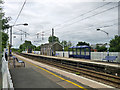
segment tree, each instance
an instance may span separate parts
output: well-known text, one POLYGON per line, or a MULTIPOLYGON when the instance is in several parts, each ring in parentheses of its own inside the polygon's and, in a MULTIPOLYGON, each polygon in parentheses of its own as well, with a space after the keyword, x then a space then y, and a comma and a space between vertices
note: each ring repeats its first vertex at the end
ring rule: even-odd
POLYGON ((67 46, 67 41, 64 40, 60 43, 65 47, 67 46))
POLYGON ((3 32, 2 33, 2 48, 6 48, 8 38, 10 38, 7 36, 9 35, 3 32))
MULTIPOLYGON (((4 33, 4 31, 7 29, 9 29, 9 25, 8 22, 12 19, 9 17, 5 17, 5 13, 2 13, 2 9, 4 9, 0 6, 0 39, 1 38, 0 41, 3 41, 2 42, 2 46, 1 45, 0 47, 2 47, 2 49, 3 51, 3 48, 6 48, 8 37, 9 39, 8 34, 4 33), (1 37, 1 36, 2 36, 3 37, 1 37)), ((4 3, 0 0, 0 5, 3 4, 4 3)), ((0 42, 0 43, 1 43, 1 42, 0 42)))
POLYGON ((19 48, 21 52, 22 51, 23 51, 28 48, 31 49, 35 49, 37 47, 30 42, 32 41, 29 41, 25 40, 25 43, 21 44, 19 48))
POLYGON ((120 36, 116 35, 115 35, 114 39, 110 40, 110 51, 113 52, 120 52, 120 36))
POLYGON ((84 42, 80 41, 82 42, 78 42, 78 44, 76 46, 86 45, 89 46, 89 43, 84 42))
POLYGON ((102 46, 98 48, 97 49, 98 52, 102 52, 107 51, 107 48, 104 46, 102 46))
POLYGON ((98 52, 103 52, 107 51, 107 48, 104 46, 106 46, 106 42, 104 45, 100 46, 98 45, 100 44, 96 44, 96 48, 94 49, 97 49, 98 52))
POLYGON ((41 46, 39 46, 35 48, 36 51, 40 51, 41 50, 41 46))
POLYGON ((69 47, 73 45, 72 44, 71 41, 68 41, 67 43, 67 47, 68 45, 69 47))
MULTIPOLYGON (((53 42, 59 42, 60 42, 58 37, 54 36, 53 37, 53 42)), ((51 35, 48 39, 49 43, 51 43, 52 41, 52 37, 51 35)))
POLYGON ((11 19, 11 17, 4 17, 6 18, 2 19, 2 30, 4 30, 9 29, 10 25, 8 23, 11 19))
POLYGON ((68 49, 71 45, 72 47, 72 45, 71 41, 68 41, 68 42, 64 40, 64 41, 61 42, 62 45, 64 45, 64 51, 68 51, 68 49))

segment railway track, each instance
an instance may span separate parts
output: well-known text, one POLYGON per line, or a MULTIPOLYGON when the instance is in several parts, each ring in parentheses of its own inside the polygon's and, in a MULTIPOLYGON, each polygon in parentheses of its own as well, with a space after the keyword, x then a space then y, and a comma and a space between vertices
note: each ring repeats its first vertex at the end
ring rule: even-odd
POLYGON ((91 70, 84 68, 78 67, 80 66, 79 64, 77 68, 73 63, 73 65, 68 63, 61 62, 59 61, 51 60, 43 59, 45 60, 36 57, 24 55, 22 54, 18 54, 23 56, 29 58, 33 60, 39 61, 40 62, 45 63, 52 66, 65 70, 76 74, 79 75, 92 79, 105 84, 110 85, 117 88, 120 88, 120 77, 112 75, 107 74, 105 73, 99 72, 92 70, 91 70))

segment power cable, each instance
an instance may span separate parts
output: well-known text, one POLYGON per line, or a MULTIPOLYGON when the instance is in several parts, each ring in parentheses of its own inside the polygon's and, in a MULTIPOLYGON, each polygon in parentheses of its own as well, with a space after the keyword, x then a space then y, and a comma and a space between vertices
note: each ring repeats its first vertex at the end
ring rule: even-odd
MULTIPOLYGON (((54 28, 58 26, 66 23, 70 21, 74 21, 72 20, 79 18, 80 16, 84 16, 84 15, 94 11, 107 5, 113 2, 109 2, 105 4, 98 7, 94 9, 84 13, 77 16, 69 20, 64 21, 62 24, 58 24, 52 27, 54 27, 54 28)), ((48 29, 47 32, 49 32, 48 29)), ((50 29, 51 29, 51 28, 50 27, 50 29)), ((45 32, 46 32, 46 31, 45 30, 45 32)))
MULTIPOLYGON (((85 28, 85 29, 89 28, 88 29, 101 24, 101 23, 98 23, 94 25, 91 25, 85 28)), ((112 22, 116 20, 119 20, 117 19, 112 19, 114 20, 110 20, 106 22, 102 22, 102 25, 104 23, 112 22)), ((60 31, 55 31, 58 33, 60 31)), ((99 28, 101 28, 100 26, 99 28)), ((105 26, 104 25, 104 27, 105 27, 105 26)), ((107 27, 107 26, 106 25, 106 27, 107 27)), ((84 27, 83 26, 83 28, 84 28, 84 27)))
POLYGON ((105 4, 94 9, 84 13, 73 18, 69 20, 65 21, 61 24, 55 25, 54 28, 65 23, 70 22, 68 21, 73 21, 73 20, 85 15, 92 12, 96 10, 109 4, 113 2, 109 2, 105 4))
POLYGON ((30 34, 20 29, 13 27, 14 28, 27 34, 30 35, 30 34))
POLYGON ((14 25, 15 25, 23 9, 25 5, 27 0, 25 0, 20 10, 20 12, 19 12, 17 17, 14 23, 14 25))
MULTIPOLYGON (((71 21, 80 17, 80 16, 84 16, 84 15, 96 10, 109 4, 113 2, 108 2, 110 3, 107 3, 94 9, 80 15, 69 20, 65 21, 61 24, 56 25, 53 27, 56 27, 60 25, 64 24, 69 21, 71 21)), ((61 29, 61 28, 59 28, 55 30, 61 29)), ((66 27, 70 25, 68 24, 69 25, 65 26, 66 27)), ((64 28, 63 26, 62 29, 63 28, 64 28)), ((87 19, 87 18, 86 17, 86 19, 87 19)), ((78 21, 77 20, 77 22, 78 22, 78 21)))
MULTIPOLYGON (((111 25, 108 25, 100 27, 94 27, 95 29, 100 28, 107 28, 111 27, 115 25, 120 25, 120 24, 116 23, 115 23, 111 25)), ((74 33, 78 33, 82 31, 76 31, 78 32, 74 32, 74 33)), ((64 34, 67 35, 71 33, 66 33, 68 34, 64 34)), ((84 29, 88 29, 90 28, 86 28, 84 29)), ((60 36, 63 37, 65 35, 60 36)))
POLYGON ((82 21, 86 19, 88 19, 92 17, 100 14, 106 12, 115 8, 119 6, 118 4, 117 6, 115 6, 106 10, 100 12, 95 14, 82 19, 74 22, 63 27, 56 29, 56 30, 64 28, 76 23, 82 21))

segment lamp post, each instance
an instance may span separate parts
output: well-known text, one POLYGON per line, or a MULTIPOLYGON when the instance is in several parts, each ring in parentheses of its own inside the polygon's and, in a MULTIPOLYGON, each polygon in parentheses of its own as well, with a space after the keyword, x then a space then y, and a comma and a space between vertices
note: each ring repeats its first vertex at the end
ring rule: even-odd
POLYGON ((64 41, 63 43, 63 58, 64 56, 64 41))
POLYGON ((8 50, 9 54, 8 54, 10 57, 10 52, 12 45, 12 29, 14 26, 25 25, 23 26, 28 26, 28 24, 26 23, 22 24, 18 24, 9 26, 10 28, 10 41, 9 48, 9 52, 8 50))
MULTIPOLYGON (((101 31, 105 33, 106 33, 106 34, 109 40, 109 33, 103 30, 99 29, 97 29, 97 31, 101 31)), ((109 56, 109 44, 107 42, 107 56, 109 56)))

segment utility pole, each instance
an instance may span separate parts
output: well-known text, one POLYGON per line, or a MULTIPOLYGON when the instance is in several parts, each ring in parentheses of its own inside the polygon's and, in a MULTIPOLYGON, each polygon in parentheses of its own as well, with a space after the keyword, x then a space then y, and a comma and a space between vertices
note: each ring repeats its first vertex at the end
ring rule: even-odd
MULTIPOLYGON (((120 18, 118 17, 118 31, 118 36, 120 36, 120 18)), ((120 52, 118 52, 118 62, 120 62, 120 52)), ((118 12, 119 10, 120 11, 120 6, 119 8, 118 6, 118 12)), ((118 5, 120 5, 120 2, 118 2, 118 5)), ((118 15, 119 17, 120 14, 120 12, 118 14, 118 15)))
POLYGON ((43 41, 44 39, 44 32, 41 33, 42 39, 43 41))
POLYGON ((63 42, 63 58, 64 56, 64 40, 63 42))
POLYGON ((29 24, 25 23, 23 24, 18 24, 10 26, 9 25, 10 29, 10 43, 8 53, 9 57, 11 53, 10 52, 12 45, 12 27, 22 25, 27 26, 29 24))
MULTIPOLYGON (((106 34, 108 38, 109 41, 109 33, 100 29, 97 29, 97 31, 101 31, 105 33, 106 33, 106 34)), ((109 56, 109 43, 107 43, 107 56, 109 56)))
POLYGON ((12 25, 10 28, 10 44, 12 47, 12 25))
POLYGON ((52 28, 52 42, 53 44, 53 40, 54 32, 54 28, 52 28))
POLYGON ((22 40, 22 29, 21 31, 21 42, 22 40))
POLYGON ((39 33, 35 34, 37 35, 37 40, 39 37, 39 33))
MULTIPOLYGON (((0 17, 0 90, 2 89, 2 68, 1 70, 2 66, 2 26, 1 28, 2 24, 2 17, 0 17)), ((2 10, 0 10, 0 14, 2 12, 2 10)), ((1 16, 2 15, 0 15, 0 16, 1 16)))
POLYGON ((8 56, 10 56, 11 52, 10 52, 12 45, 12 26, 10 26, 10 43, 8 49, 8 56))
POLYGON ((52 57, 53 55, 53 41, 54 43, 53 39, 54 33, 54 28, 52 28, 52 57))

